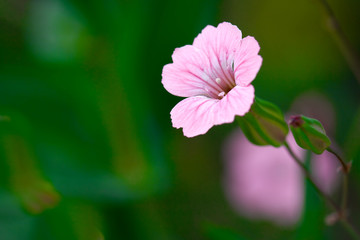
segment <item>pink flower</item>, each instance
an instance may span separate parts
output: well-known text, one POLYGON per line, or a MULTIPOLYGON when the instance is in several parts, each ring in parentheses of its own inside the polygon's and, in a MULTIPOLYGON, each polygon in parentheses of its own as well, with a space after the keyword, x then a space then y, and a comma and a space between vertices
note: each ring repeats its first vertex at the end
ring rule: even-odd
MULTIPOLYGON (((241 132, 237 129, 225 144, 224 153, 225 166, 224 181, 225 193, 230 203, 236 211, 247 218, 269 220, 279 225, 283 226, 296 224, 299 220, 303 211, 304 189, 304 177, 300 168, 290 156, 284 147, 276 148, 268 146, 261 147, 251 144, 241 132)), ((331 194, 337 187, 339 180, 339 175, 337 169, 339 166, 337 159, 331 154, 325 151, 322 155, 311 154, 310 170, 314 180, 318 187, 326 193, 331 194)), ((303 113, 307 116, 320 119, 324 126, 327 126, 326 131, 331 131, 335 121, 335 115, 334 110, 329 102, 319 94, 313 93, 302 95, 293 105, 291 113, 295 114, 303 113)), ((297 156, 304 160, 306 151, 298 147, 291 133, 287 137, 287 141, 297 156)))
MULTIPOLYGON (((299 220, 303 211, 304 191, 304 178, 300 168, 290 156, 284 147, 276 148, 269 146, 258 146, 251 144, 241 132, 240 130, 236 130, 225 145, 224 154, 225 166, 224 181, 225 193, 231 205, 237 212, 246 217, 252 219, 256 219, 269 220, 281 226, 288 226, 296 224, 299 220)), ((325 152, 321 155, 313 155, 311 161, 311 171, 317 185, 328 194, 332 193, 337 185, 338 176, 336 170, 339 166, 334 156, 329 153, 325 152)), ((288 143, 298 157, 303 159, 305 155, 305 151, 298 146, 290 132, 287 138, 288 143)))
POLYGON ((336 157, 332 154, 324 150, 323 154, 319 155, 313 154, 311 164, 311 172, 314 178, 315 183, 322 189, 325 193, 330 194, 335 190, 338 185, 339 181, 338 169, 340 166, 336 157))
MULTIPOLYGON (((224 182, 225 192, 229 202, 237 212, 246 217, 252 219, 258 219, 269 220, 279 225, 293 225, 300 219, 303 207, 304 193, 303 176, 300 168, 290 156, 284 147, 279 148, 275 148, 271 146, 256 146, 249 142, 239 129, 233 133, 225 146, 224 153, 225 167, 224 182)), ((303 150, 297 147, 293 137, 289 133, 287 140, 295 152, 299 157, 303 157, 303 150)))
POLYGON ((173 62, 164 66, 162 74, 162 83, 167 91, 174 95, 187 98, 179 102, 171 111, 171 116, 173 127, 178 128, 183 128, 184 135, 188 137, 192 137, 206 133, 213 126, 234 121, 235 115, 242 116, 249 111, 254 99, 254 88, 251 84, 260 68, 263 59, 258 54, 260 48, 258 43, 254 38, 249 36, 242 39, 242 33, 237 27, 229 23, 225 22, 220 24, 217 28, 210 26, 205 27, 202 31, 195 39, 192 45, 187 45, 183 47, 175 49, 172 58, 173 62))

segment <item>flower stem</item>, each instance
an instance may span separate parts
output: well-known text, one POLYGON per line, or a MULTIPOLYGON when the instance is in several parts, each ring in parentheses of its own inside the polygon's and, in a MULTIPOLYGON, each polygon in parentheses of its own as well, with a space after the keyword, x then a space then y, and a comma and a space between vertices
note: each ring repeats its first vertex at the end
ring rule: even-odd
POLYGON ((349 167, 345 161, 333 150, 329 147, 328 146, 327 151, 333 154, 338 159, 342 166, 343 170, 343 187, 341 203, 341 207, 343 214, 346 214, 347 199, 348 191, 348 179, 349 167))
MULTIPOLYGON (((327 195, 316 185, 311 175, 306 166, 302 162, 295 154, 290 147, 286 141, 285 141, 284 145, 289 153, 295 161, 302 169, 307 179, 314 188, 316 191, 325 201, 333 210, 337 212, 339 219, 342 223, 347 231, 351 234, 354 239, 356 239, 360 240, 360 234, 348 220, 346 214, 343 214, 342 209, 327 195)), ((346 203, 346 198, 345 201, 346 203)))
POLYGON ((344 173, 347 174, 348 174, 349 170, 350 170, 349 167, 345 161, 333 150, 332 150, 329 146, 326 150, 334 155, 338 159, 342 166, 343 170, 344 173))
POLYGON ((329 27, 332 33, 334 38, 338 44, 340 49, 341 50, 351 69, 359 83, 360 83, 360 59, 355 49, 344 33, 332 9, 329 4, 326 0, 318 0, 322 7, 329 23, 329 27))
POLYGON ((284 144, 287 150, 292 157, 295 161, 302 169, 307 179, 311 184, 319 195, 323 197, 329 206, 334 210, 338 212, 340 211, 340 209, 335 202, 320 189, 315 183, 311 175, 306 167, 302 162, 294 153, 286 141, 284 144))

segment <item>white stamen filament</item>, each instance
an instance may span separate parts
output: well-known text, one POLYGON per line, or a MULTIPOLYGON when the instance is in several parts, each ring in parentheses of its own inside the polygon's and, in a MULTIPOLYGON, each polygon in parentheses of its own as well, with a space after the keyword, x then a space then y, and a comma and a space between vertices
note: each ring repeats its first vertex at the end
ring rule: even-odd
POLYGON ((204 89, 209 97, 217 99, 221 99, 235 86, 234 73, 232 67, 232 62, 229 62, 229 64, 225 64, 228 62, 222 62, 223 67, 222 65, 221 67, 220 62, 216 61, 214 63, 214 69, 211 70, 213 71, 206 71, 204 70, 202 75, 201 73, 201 78, 200 79, 206 82, 206 88, 204 85, 204 89))
POLYGON ((223 90, 218 84, 214 84, 213 79, 213 77, 208 75, 206 72, 203 72, 203 74, 200 79, 201 79, 206 82, 209 87, 210 87, 211 89, 212 87, 215 92, 223 91, 223 90))
POLYGON ((208 93, 210 97, 215 98, 216 98, 217 94, 215 93, 218 91, 215 90, 214 92, 214 89, 210 89, 206 87, 203 89, 208 93))

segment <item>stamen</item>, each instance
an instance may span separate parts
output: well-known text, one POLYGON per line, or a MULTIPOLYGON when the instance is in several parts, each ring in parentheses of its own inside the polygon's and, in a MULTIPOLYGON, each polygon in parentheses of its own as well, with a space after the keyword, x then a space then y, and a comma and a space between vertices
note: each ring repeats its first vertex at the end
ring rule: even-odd
POLYGON ((209 97, 214 98, 215 98, 216 94, 215 92, 210 90, 209 88, 205 87, 204 89, 209 95, 209 97))
POLYGON ((225 92, 221 92, 217 95, 221 98, 225 96, 225 92))
POLYGON ((216 78, 215 80, 219 85, 221 83, 221 79, 220 78, 216 78))

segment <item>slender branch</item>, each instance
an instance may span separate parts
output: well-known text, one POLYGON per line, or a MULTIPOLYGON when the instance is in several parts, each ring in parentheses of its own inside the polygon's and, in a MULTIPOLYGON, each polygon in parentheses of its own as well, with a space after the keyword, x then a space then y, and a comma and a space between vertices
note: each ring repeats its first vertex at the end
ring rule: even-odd
POLYGON ((338 159, 342 166, 343 170, 344 173, 347 174, 349 173, 349 167, 345 161, 333 150, 332 150, 329 146, 326 150, 334 155, 338 159))
POLYGON ((318 0, 321 6, 322 7, 327 18, 329 23, 329 27, 335 39, 339 46, 339 47, 348 63, 351 69, 359 83, 360 83, 360 59, 355 49, 351 43, 346 36, 341 27, 332 9, 326 0, 318 0))
POLYGON ((295 161, 302 169, 307 179, 311 184, 319 195, 323 197, 329 206, 334 210, 338 212, 341 210, 334 201, 321 190, 315 183, 311 175, 306 167, 302 162, 294 153, 286 141, 284 144, 287 150, 292 157, 295 161))
POLYGON ((341 207, 343 214, 346 214, 348 189, 348 174, 350 169, 347 163, 333 150, 329 147, 328 146, 327 151, 333 154, 338 160, 341 164, 343 169, 343 181, 342 192, 341 207))
POLYGON ((341 222, 342 224, 351 235, 354 239, 360 240, 360 234, 348 220, 344 215, 341 219, 341 222))
MULTIPOLYGON (((308 170, 304 164, 295 154, 290 147, 286 141, 284 145, 289 153, 295 161, 302 169, 308 181, 309 181, 316 191, 325 201, 333 210, 337 212, 339 219, 344 226, 347 231, 352 235, 354 239, 360 240, 360 234, 348 220, 346 215, 338 205, 326 194, 316 185, 311 175, 308 170)), ((345 173, 344 176, 348 176, 345 173)), ((344 200, 346 204, 346 199, 344 200)))

